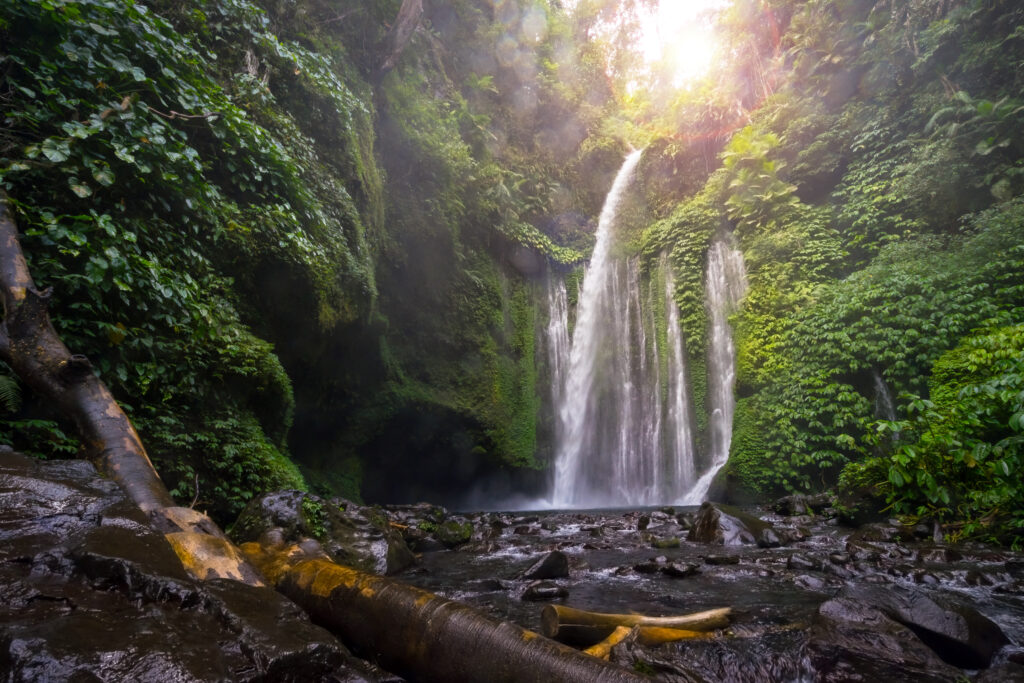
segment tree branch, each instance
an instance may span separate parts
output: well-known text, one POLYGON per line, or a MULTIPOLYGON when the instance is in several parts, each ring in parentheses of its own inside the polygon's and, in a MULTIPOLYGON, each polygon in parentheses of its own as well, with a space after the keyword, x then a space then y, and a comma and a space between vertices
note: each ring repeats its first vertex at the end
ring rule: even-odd
POLYGON ((382 77, 396 66, 399 57, 406 47, 419 24, 423 13, 423 0, 403 0, 400 10, 390 30, 381 43, 383 55, 375 74, 375 80, 379 81, 382 77))

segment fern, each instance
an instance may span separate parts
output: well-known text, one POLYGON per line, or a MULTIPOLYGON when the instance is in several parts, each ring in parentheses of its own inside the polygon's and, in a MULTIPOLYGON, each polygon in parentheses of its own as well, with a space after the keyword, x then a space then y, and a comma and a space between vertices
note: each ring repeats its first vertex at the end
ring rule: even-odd
POLYGON ((21 406, 21 397, 20 388, 16 380, 10 376, 0 374, 0 407, 4 412, 11 413, 17 412, 21 406))

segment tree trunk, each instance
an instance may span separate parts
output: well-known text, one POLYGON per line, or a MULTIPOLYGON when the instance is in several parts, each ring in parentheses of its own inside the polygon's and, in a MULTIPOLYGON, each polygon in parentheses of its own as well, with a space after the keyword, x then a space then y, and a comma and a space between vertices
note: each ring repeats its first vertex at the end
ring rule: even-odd
POLYGON ((707 631, 728 626, 731 608, 722 608, 685 615, 665 617, 654 617, 632 614, 606 614, 586 611, 560 605, 547 605, 542 612, 542 632, 545 636, 569 644, 588 647, 600 642, 611 635, 618 626, 644 626, 693 631, 707 631))
POLYGON ((400 56, 409 42, 419 23, 423 13, 423 0, 403 0, 400 10, 391 28, 381 43, 382 56, 374 76, 377 81, 395 67, 400 56))
POLYGON ((71 354, 53 328, 48 313, 49 290, 38 291, 31 277, 17 237, 17 229, 10 216, 5 198, 0 194, 0 296, 3 306, 3 316, 0 320, 0 356, 33 391, 56 406, 60 413, 74 421, 88 457, 94 462, 100 472, 117 482, 140 508, 147 512, 175 505, 152 465, 133 426, 104 383, 97 378, 87 357, 71 354))
POLYGON ((647 678, 555 642, 509 622, 496 620, 470 607, 384 577, 372 575, 309 556, 296 546, 276 551, 251 543, 241 546, 244 553, 282 593, 304 608, 316 622, 335 633, 360 656, 372 659, 385 669, 417 681, 447 683, 550 681, 593 683, 609 681, 643 681, 647 678))

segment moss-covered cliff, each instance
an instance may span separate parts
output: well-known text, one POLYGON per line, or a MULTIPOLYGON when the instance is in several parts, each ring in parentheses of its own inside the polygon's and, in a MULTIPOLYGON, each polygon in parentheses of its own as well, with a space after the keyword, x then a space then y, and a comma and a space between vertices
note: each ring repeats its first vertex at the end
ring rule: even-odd
MULTIPOLYGON (((379 69, 385 36, 402 3, 208 1, 192 5, 98 1, 3 3, 0 26, 8 53, 3 62, 2 182, 23 232, 24 246, 37 280, 55 288, 55 321, 70 347, 89 356, 137 423, 158 467, 177 496, 227 516, 261 489, 311 484, 357 496, 362 474, 372 498, 385 476, 392 496, 449 498, 489 468, 535 466, 537 395, 533 348, 535 307, 532 281, 553 261, 577 260, 578 234, 560 229, 556 216, 595 212, 592 184, 609 170, 591 135, 608 101, 601 93, 600 62, 578 47, 564 12, 537 3, 431 2, 393 71, 379 69)), ((0 368, 5 387, 2 438, 20 449, 47 455, 75 452, 67 430, 0 368)))
MULTIPOLYGON (((733 323, 738 346, 738 403, 730 463, 722 475, 720 493, 742 499, 833 485, 842 470, 849 485, 866 485, 900 512, 953 522, 953 529, 1011 537, 1021 523, 1021 363, 1015 352, 1024 300, 1022 174, 1024 103, 1020 99, 1024 39, 1019 30, 1023 10, 1012 2, 928 2, 896 6, 890 2, 738 3, 727 18, 735 72, 746 74, 702 92, 710 112, 701 120, 722 119, 737 82, 750 116, 721 149, 721 165, 702 190, 681 201, 648 235, 651 252, 671 247, 674 258, 697 262, 717 220, 735 233, 746 259, 751 288, 733 323), (962 365, 963 354, 977 354, 970 379, 949 377, 946 364, 962 365)), ((701 297, 680 298, 686 328, 700 332, 701 297)), ((672 145, 664 144, 656 168, 677 165, 672 145)), ((677 112, 693 110, 692 98, 674 107, 677 112)), ((691 157, 710 138, 686 146, 691 157)))

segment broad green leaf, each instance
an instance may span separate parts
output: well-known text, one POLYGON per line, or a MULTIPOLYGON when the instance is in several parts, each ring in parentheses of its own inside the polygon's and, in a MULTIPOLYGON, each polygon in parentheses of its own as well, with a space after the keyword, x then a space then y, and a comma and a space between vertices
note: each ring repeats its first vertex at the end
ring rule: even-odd
POLYGON ((69 158, 70 154, 69 145, 67 140, 54 138, 50 137, 43 141, 41 148, 43 154, 50 162, 59 163, 65 161, 69 158))
POLYGON ((71 189, 78 197, 85 198, 91 195, 93 191, 88 185, 80 181, 76 178, 70 178, 68 182, 71 189))
POLYGON ((115 179, 113 172, 108 168, 94 168, 92 173, 95 180, 101 185, 105 187, 112 185, 115 179))

